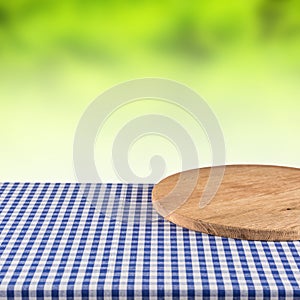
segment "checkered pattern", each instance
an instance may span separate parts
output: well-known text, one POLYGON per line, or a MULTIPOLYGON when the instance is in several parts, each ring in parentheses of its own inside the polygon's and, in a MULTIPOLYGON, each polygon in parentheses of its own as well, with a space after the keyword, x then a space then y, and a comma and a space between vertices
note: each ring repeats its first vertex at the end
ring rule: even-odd
POLYGON ((223 298, 254 297, 259 298, 300 297, 300 242, 264 242, 244 241, 211 236, 187 230, 165 221, 152 210, 151 195, 152 185, 132 184, 127 185, 123 184, 1 183, 0 188, 0 299, 75 299, 130 298, 144 299, 171 298, 191 299, 198 297, 223 298))

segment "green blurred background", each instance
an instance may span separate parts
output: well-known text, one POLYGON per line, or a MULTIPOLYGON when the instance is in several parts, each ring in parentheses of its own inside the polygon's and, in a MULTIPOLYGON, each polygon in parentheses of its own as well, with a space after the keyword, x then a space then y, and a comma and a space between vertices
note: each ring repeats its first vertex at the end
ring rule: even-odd
MULTIPOLYGON (((79 119, 90 102, 106 89, 123 81, 143 77, 160 77, 172 79, 186 84, 204 97, 217 116, 224 133, 227 151, 227 163, 264 163, 300 167, 299 111, 300 101, 300 2, 296 0, 221 1, 63 1, 17 0, 0 2, 0 134, 1 144, 0 167, 0 181, 76 181, 73 169, 73 139, 79 119)), ((110 150, 114 135, 125 120, 138 114, 161 113, 177 118, 194 138, 200 153, 200 165, 209 165, 211 160, 209 147, 201 128, 184 112, 154 101, 146 101, 126 107, 112 115, 100 133, 95 148, 97 165, 104 181, 117 181, 110 162, 110 150)), ((148 137, 134 144, 129 159, 133 169, 142 176, 149 172, 148 159, 152 154, 161 153, 168 163, 168 174, 180 170, 180 159, 174 146, 162 138, 148 137)))

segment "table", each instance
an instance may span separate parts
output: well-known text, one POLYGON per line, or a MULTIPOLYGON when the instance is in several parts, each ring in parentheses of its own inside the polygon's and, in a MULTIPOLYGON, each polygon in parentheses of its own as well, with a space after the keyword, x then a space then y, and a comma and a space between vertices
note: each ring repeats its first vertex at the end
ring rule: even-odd
POLYGON ((170 223, 158 216, 151 206, 152 184, 26 183, 0 183, 0 299, 112 299, 125 298, 148 299, 171 298, 178 299, 209 298, 227 298, 254 297, 259 298, 300 297, 300 242, 267 242, 236 240, 212 236, 187 230, 170 223))

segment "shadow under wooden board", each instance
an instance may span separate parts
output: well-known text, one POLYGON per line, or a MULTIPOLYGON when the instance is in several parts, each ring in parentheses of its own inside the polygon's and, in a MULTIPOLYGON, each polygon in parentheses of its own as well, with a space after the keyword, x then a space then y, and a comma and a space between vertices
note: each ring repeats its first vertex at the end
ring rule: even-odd
POLYGON ((252 240, 279 241, 300 240, 300 169, 295 168, 261 165, 228 165, 225 169, 224 176, 215 195, 207 205, 200 209, 199 203, 202 194, 205 189, 212 168, 216 167, 190 170, 167 177, 154 186, 152 193, 153 206, 167 220, 178 225, 192 230, 214 235, 232 238, 252 240), (189 192, 190 185, 186 184, 190 180, 196 183, 189 192), (186 177, 183 181, 179 181, 180 176, 186 177), (185 200, 182 195, 189 195, 185 200))

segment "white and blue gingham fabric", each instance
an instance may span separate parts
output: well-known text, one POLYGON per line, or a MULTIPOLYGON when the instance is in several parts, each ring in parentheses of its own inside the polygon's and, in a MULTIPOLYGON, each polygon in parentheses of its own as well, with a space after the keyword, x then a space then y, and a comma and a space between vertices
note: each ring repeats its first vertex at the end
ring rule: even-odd
POLYGON ((1 183, 0 188, 0 299, 79 299, 126 298, 146 299, 171 298, 175 299, 212 298, 265 298, 292 297, 300 299, 300 242, 266 242, 237 240, 211 236, 187 230, 165 221, 155 213, 151 204, 151 193, 153 186, 148 184, 88 184, 46 183, 1 183))

